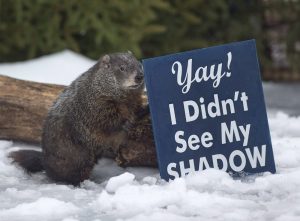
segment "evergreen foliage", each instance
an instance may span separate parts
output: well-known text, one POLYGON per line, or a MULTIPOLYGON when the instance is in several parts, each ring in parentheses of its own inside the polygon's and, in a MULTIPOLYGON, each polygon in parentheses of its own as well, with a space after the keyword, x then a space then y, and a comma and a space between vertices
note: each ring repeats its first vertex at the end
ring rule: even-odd
POLYGON ((87 1, 75 0, 0 0, 0 62, 12 61, 28 59, 62 50, 67 48, 95 59, 105 52, 125 51, 130 50, 140 58, 155 56, 241 40, 256 38, 260 59, 263 69, 272 69, 274 65, 274 49, 271 44, 284 45, 288 66, 295 72, 300 72, 300 66, 298 61, 300 57, 300 1, 290 0, 246 0, 242 1, 230 0, 209 1, 205 0, 191 0, 187 1, 175 0, 153 0, 149 1, 135 0, 113 0, 109 1, 101 0, 91 0, 87 1))
POLYGON ((92 58, 97 59, 99 55, 108 52, 130 50, 141 57, 141 51, 139 45, 142 38, 146 35, 153 34, 161 31, 164 27, 159 24, 148 25, 149 22, 156 17, 153 9, 161 9, 165 8, 167 4, 159 0, 144 1, 136 0, 119 1, 115 0, 108 1, 102 0, 79 1, 73 0, 14 0, 10 1, 0 0, 0 61, 9 61, 27 59, 61 50, 67 48, 84 54, 92 58))

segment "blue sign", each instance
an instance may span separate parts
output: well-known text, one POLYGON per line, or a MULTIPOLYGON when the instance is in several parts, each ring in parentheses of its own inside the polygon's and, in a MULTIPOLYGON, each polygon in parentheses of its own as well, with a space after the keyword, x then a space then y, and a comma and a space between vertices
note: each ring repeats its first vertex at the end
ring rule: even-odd
POLYGON ((242 175, 268 171, 276 173, 271 141, 256 51, 255 40, 245 41, 158 57, 143 60, 143 65, 155 140, 161 177, 166 180, 177 178, 195 171, 200 171, 210 168, 214 168, 226 171, 233 175, 242 175))

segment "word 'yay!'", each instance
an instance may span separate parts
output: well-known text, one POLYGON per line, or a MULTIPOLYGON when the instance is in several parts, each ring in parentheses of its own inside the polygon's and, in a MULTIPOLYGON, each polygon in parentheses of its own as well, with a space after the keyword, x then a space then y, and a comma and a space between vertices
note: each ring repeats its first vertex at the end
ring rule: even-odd
POLYGON ((193 76, 192 69, 192 64, 193 60, 192 59, 188 59, 186 72, 184 76, 183 69, 181 62, 179 61, 174 62, 172 66, 172 73, 177 75, 177 84, 182 87, 182 93, 186 94, 187 93, 188 93, 190 89, 193 82, 195 82, 199 83, 203 81, 213 80, 213 87, 216 88, 219 86, 221 80, 224 76, 229 77, 231 76, 230 67, 232 59, 232 53, 228 51, 227 56, 227 67, 228 71, 226 71, 222 72, 223 66, 222 62, 218 64, 216 69, 216 65, 214 64, 210 66, 209 70, 208 71, 208 66, 204 66, 198 67, 193 76))

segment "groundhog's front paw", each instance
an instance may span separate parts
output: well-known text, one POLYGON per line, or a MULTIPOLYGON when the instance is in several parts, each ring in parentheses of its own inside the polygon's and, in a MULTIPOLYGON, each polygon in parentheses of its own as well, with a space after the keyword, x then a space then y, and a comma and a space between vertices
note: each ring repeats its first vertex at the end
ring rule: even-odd
POLYGON ((126 158, 126 146, 122 145, 119 148, 117 155, 117 157, 115 159, 116 163, 117 161, 118 166, 122 167, 126 167, 128 165, 128 161, 124 158, 126 158))

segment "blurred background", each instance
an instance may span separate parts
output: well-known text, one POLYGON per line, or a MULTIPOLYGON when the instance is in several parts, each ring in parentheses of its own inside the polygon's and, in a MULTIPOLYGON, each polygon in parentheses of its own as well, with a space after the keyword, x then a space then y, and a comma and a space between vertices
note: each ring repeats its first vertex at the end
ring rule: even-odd
POLYGON ((0 0, 0 63, 26 60, 64 50, 69 49, 93 59, 98 59, 102 53, 131 50, 138 58, 143 58, 215 45, 254 38, 256 40, 263 79, 275 81, 300 81, 300 0, 246 0, 242 1, 230 0, 211 1, 207 0, 191 0, 187 1, 175 0, 153 0, 149 1, 135 0, 120 1, 116 0, 105 1, 99 0, 82 1, 78 0, 0 0))

